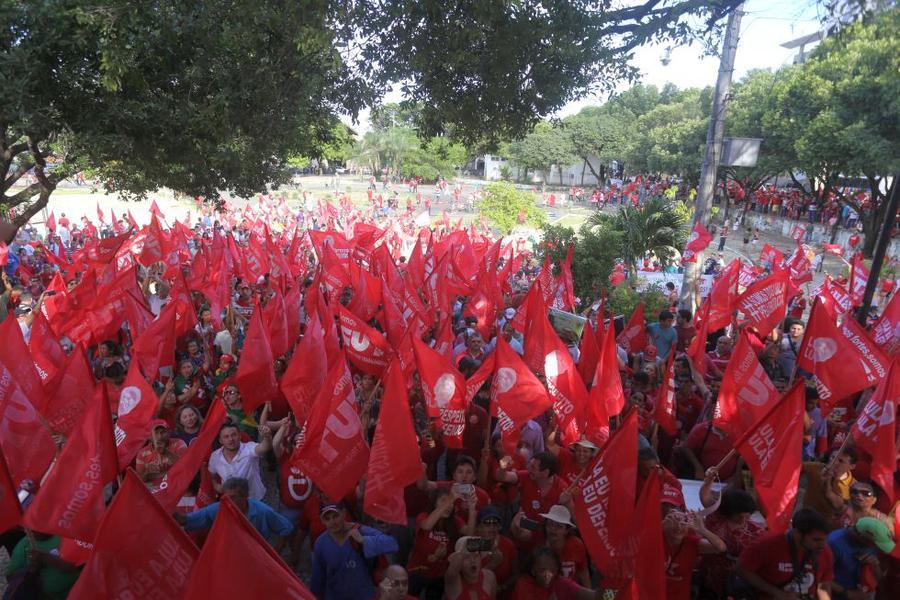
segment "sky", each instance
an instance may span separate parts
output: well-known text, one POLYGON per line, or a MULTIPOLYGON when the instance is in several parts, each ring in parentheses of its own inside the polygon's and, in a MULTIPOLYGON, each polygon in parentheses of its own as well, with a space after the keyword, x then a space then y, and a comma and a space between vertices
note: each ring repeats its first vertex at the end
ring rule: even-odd
MULTIPOLYGON (((781 48, 782 43, 816 32, 821 28, 817 0, 748 0, 744 5, 740 39, 736 57, 734 81, 738 80, 750 70, 762 68, 775 69, 792 61, 797 49, 781 48)), ((681 88, 715 85, 719 61, 717 57, 705 57, 700 46, 684 46, 673 49, 666 65, 662 61, 666 55, 666 48, 661 45, 640 47, 635 53, 633 64, 641 71, 643 83, 660 87, 670 82, 681 88)), ((576 113, 584 107, 603 103, 607 96, 594 95, 568 104, 552 116, 563 117, 576 113)), ((359 135, 370 129, 368 110, 360 115, 360 124, 350 124, 359 135)), ((384 102, 399 102, 403 96, 395 89, 386 95, 384 102)), ((618 90, 627 88, 628 84, 622 84, 618 90)))

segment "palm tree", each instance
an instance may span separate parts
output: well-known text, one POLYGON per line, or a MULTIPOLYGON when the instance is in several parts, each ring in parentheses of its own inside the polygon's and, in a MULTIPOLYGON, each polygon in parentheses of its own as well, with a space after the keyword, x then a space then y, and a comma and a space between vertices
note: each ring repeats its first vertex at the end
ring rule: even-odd
POLYGON ((676 211, 672 204, 659 198, 653 198, 640 207, 623 206, 613 215, 595 213, 589 220, 590 227, 607 227, 622 233, 622 253, 632 272, 636 272, 638 262, 651 255, 664 266, 671 264, 686 242, 687 234, 683 227, 686 222, 684 216, 676 211))

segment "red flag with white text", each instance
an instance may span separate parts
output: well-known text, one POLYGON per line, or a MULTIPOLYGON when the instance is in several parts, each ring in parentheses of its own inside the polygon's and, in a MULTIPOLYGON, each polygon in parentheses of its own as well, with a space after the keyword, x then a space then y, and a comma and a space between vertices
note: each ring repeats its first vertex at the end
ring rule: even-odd
POLYGON ((438 417, 442 425, 445 444, 451 448, 462 448, 462 437, 466 424, 465 414, 466 410, 466 381, 462 374, 442 356, 418 339, 413 339, 417 367, 429 416, 438 417))
POLYGON ((897 451, 896 440, 897 436, 896 419, 897 406, 900 401, 900 366, 895 359, 886 378, 882 379, 872 394, 862 407, 858 417, 852 427, 852 434, 857 446, 872 456, 871 478, 887 496, 892 505, 894 500, 894 476, 897 465, 897 451))
POLYGON ((761 365, 746 333, 742 333, 733 350, 721 383, 714 420, 716 426, 730 435, 732 439, 736 439, 762 418, 778 399, 778 393, 773 384, 761 365))

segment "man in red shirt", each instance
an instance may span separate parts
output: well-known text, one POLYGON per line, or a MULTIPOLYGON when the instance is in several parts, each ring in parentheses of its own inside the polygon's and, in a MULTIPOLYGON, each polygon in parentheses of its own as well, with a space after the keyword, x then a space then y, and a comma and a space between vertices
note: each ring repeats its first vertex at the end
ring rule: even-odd
POLYGON ((736 569, 737 575, 758 592, 760 599, 805 598, 821 598, 820 591, 830 598, 830 591, 833 574, 833 556, 827 544, 829 525, 819 513, 811 509, 802 509, 793 516, 791 529, 786 533, 773 533, 759 538, 741 553, 736 569))
POLYGON ((167 472, 172 466, 187 450, 186 444, 180 439, 170 438, 168 423, 160 418, 151 422, 151 442, 138 453, 135 463, 137 475, 152 489, 161 482, 167 472))
POLYGON ((518 484, 521 493, 520 498, 521 509, 525 516, 534 521, 541 521, 540 515, 549 511, 552 506, 559 503, 559 497, 566 489, 566 483, 556 475, 559 466, 556 459, 550 452, 539 452, 529 461, 527 470, 505 471, 501 462, 501 468, 496 470, 495 475, 496 480, 504 483, 518 484))

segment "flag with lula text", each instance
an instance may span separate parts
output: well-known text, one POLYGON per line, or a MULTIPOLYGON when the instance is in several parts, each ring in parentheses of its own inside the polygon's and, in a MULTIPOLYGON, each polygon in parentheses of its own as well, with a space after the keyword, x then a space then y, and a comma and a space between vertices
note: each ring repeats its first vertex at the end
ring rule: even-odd
POLYGON ((872 457, 871 478, 887 496, 892 504, 894 499, 894 478, 897 460, 896 435, 896 413, 900 395, 900 366, 895 359, 886 378, 882 379, 860 410, 859 416, 852 426, 852 434, 857 446, 865 451, 872 457))

